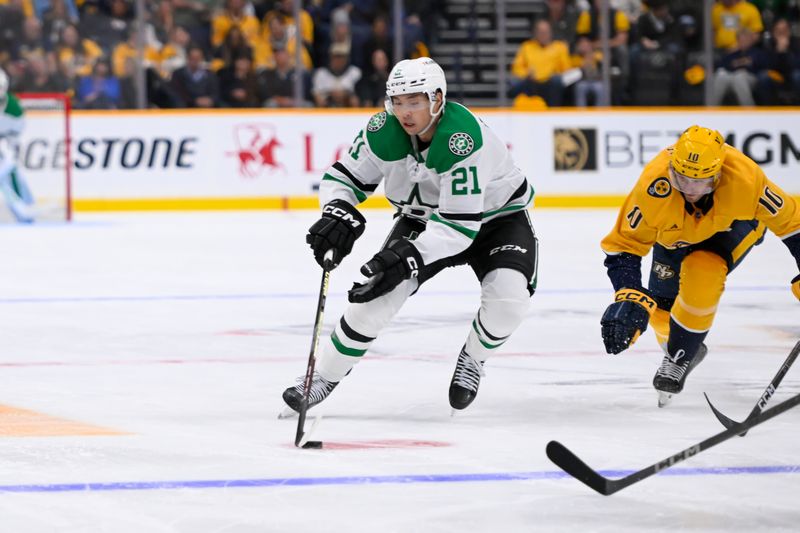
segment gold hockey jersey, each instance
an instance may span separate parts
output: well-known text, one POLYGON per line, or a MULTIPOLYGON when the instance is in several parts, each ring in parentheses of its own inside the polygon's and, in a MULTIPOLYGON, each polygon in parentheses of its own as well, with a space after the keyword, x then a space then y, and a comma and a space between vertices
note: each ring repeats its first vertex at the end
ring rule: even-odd
POLYGON ((730 227, 735 220, 759 220, 781 239, 800 233, 800 210, 795 200, 767 178, 759 166, 739 150, 726 144, 726 156, 717 187, 713 193, 696 204, 687 203, 681 193, 672 187, 668 177, 668 168, 672 147, 662 150, 645 168, 619 213, 614 228, 601 242, 601 247, 606 254, 629 253, 644 257, 655 243, 674 249, 697 244, 730 227))

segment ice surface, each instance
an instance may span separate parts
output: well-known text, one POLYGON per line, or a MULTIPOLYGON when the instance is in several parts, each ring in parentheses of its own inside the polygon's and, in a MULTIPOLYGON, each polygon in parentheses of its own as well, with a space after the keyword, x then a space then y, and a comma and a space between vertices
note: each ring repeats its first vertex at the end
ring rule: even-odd
MULTIPOLYGON (((598 242, 614 222, 614 211, 539 210, 533 214, 541 251, 539 286, 524 324, 487 364, 479 395, 470 409, 451 417, 446 387, 478 303, 478 286, 469 268, 449 269, 423 287, 409 302, 366 357, 316 412, 324 416, 313 438, 327 442, 324 450, 297 450, 292 445, 296 420, 278 420, 281 391, 305 371, 320 274, 304 242, 304 232, 317 216, 312 212, 80 215, 74 225, 0 226, 5 259, 0 267, 3 348, 0 354, 0 532, 202 532, 795 531, 800 527, 800 449, 797 445, 799 410, 790 411, 736 438, 608 498, 599 495, 559 471, 545 456, 544 447, 551 438, 563 442, 597 470, 636 471, 722 430, 703 400, 703 391, 731 418, 744 419, 800 334, 800 306, 788 288, 797 266, 782 243, 771 234, 731 276, 709 339, 709 355, 668 409, 658 409, 650 380, 662 357, 650 331, 624 355, 605 355, 599 333, 599 318, 612 295, 598 242)), ((391 223, 388 211, 371 211, 366 232, 353 253, 332 276, 324 329, 328 333, 346 305, 345 292, 357 276, 358 267, 376 251, 391 223)), ((800 392, 798 370, 791 370, 773 402, 800 392)))

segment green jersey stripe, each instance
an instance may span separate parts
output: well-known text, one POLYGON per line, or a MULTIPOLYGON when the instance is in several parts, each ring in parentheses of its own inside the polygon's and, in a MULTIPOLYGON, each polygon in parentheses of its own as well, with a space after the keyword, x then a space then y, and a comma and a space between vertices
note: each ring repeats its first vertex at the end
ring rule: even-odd
POLYGON ((330 174, 326 173, 322 179, 325 180, 334 181, 342 184, 346 186, 351 189, 354 193, 356 197, 359 202, 363 202, 367 199, 367 195, 353 185, 349 183, 330 174))
POLYGON ((477 236, 478 232, 452 222, 443 219, 434 212, 431 216, 430 220, 436 222, 443 224, 461 233, 469 238, 474 240, 477 236))

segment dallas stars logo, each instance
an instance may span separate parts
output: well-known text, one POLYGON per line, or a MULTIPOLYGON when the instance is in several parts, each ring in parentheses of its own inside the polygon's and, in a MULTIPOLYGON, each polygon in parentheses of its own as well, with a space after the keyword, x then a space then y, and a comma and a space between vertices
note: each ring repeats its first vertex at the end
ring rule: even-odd
POLYGON ((474 142, 470 135, 463 133, 455 133, 450 137, 448 145, 451 152, 459 156, 465 156, 471 153, 474 148, 474 142))
POLYGON ((386 111, 376 114, 371 117, 368 123, 367 129, 371 132, 375 132, 383 127, 386 121, 386 111))

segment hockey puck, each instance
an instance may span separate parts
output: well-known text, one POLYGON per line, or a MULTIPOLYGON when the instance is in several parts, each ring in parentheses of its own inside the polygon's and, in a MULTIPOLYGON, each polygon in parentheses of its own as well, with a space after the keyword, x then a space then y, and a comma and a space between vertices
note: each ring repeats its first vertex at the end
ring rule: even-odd
POLYGON ((302 445, 303 450, 304 449, 322 449, 324 444, 320 441, 309 441, 302 445))

